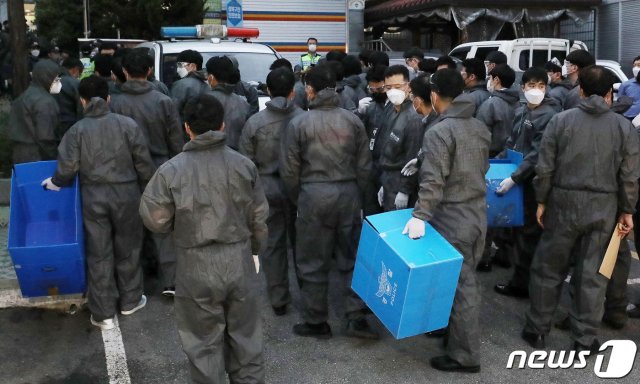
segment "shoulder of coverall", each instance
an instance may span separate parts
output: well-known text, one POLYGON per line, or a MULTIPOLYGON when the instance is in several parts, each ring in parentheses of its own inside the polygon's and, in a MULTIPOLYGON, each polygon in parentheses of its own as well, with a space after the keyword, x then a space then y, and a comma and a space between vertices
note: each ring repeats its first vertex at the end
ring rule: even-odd
POLYGON ((212 92, 220 92, 228 95, 233 93, 235 89, 236 85, 234 84, 229 84, 219 83, 219 84, 212 88, 212 92))
POLYGON ((605 113, 612 112, 609 105, 606 102, 602 96, 596 95, 592 95, 582 100, 582 101, 578 107, 581 110, 589 114, 596 115, 604 114, 605 113))
POLYGON ((293 100, 288 100, 287 98, 279 96, 272 99, 266 103, 266 107, 268 110, 284 114, 291 112, 297 108, 300 109, 293 100))
POLYGON ((143 94, 151 92, 154 88, 152 83, 146 80, 128 80, 122 84, 121 89, 122 92, 128 94, 135 94, 133 95, 143 94))
POLYGON ((573 89, 575 85, 569 80, 567 79, 565 79, 555 84, 551 84, 551 88, 555 88, 557 87, 564 88, 568 90, 569 90, 573 89))
POLYGON ((206 81, 206 76, 204 72, 204 70, 196 70, 198 71, 193 71, 188 73, 187 77, 202 81, 206 81))
POLYGON ((108 104, 105 100, 99 97, 93 97, 87 105, 84 110, 84 117, 97 117, 105 115, 110 112, 108 104))
POLYGON ((496 91, 491 95, 503 100, 509 104, 517 104, 519 101, 519 90, 511 88, 507 88, 500 90, 496 91))
POLYGON ((476 106, 473 97, 468 94, 463 93, 454 99, 446 110, 442 115, 442 119, 453 118, 472 118, 476 110, 476 106))
POLYGON ((309 109, 320 108, 338 108, 341 102, 339 94, 335 90, 329 89, 324 89, 316 93, 316 98, 309 103, 309 109))
POLYGON ((61 69, 59 65, 50 60, 40 60, 34 65, 32 73, 32 85, 40 87, 48 91, 52 84, 54 79, 60 75, 61 69))

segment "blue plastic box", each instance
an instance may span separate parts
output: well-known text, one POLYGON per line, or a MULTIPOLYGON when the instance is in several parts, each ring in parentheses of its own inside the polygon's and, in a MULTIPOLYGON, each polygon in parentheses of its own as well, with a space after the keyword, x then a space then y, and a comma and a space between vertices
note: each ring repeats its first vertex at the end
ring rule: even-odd
POLYGON ((363 225, 352 283, 352 288, 363 300, 396 339, 400 339, 443 328, 447 326, 463 260, 463 256, 431 226, 427 223, 425 237, 414 241, 402 233, 405 225, 411 217, 412 209, 384 213, 367 217, 363 225))
POLYGON ((486 198, 487 204, 487 217, 488 227, 500 228, 501 227, 516 227, 524 225, 523 187, 519 185, 515 186, 504 195, 499 195, 495 192, 499 187, 501 181, 509 177, 517 168, 524 158, 521 153, 509 150, 507 152, 507 158, 503 159, 489 159, 490 166, 485 178, 487 190, 486 198))
POLYGON ((83 293, 86 287, 83 230, 79 183, 77 177, 72 186, 63 189, 59 192, 45 191, 41 184, 42 180, 53 175, 56 169, 57 161, 48 161, 20 164, 15 165, 12 177, 8 247, 23 296, 28 297, 50 296, 68 294, 83 293))

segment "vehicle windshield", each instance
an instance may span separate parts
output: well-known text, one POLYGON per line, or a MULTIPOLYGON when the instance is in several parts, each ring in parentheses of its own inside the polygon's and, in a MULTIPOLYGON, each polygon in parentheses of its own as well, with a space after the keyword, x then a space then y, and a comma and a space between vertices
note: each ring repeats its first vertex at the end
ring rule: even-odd
MULTIPOLYGON (((242 80, 249 82, 253 81, 265 83, 269 70, 270 65, 277 59, 276 55, 272 53, 258 53, 236 52, 232 53, 218 52, 201 52, 203 59, 203 69, 210 58, 216 56, 234 56, 238 62, 242 80)), ((163 66, 160 80, 170 87, 172 83, 178 79, 176 71, 176 60, 178 53, 173 54, 165 54, 163 57, 163 66)))

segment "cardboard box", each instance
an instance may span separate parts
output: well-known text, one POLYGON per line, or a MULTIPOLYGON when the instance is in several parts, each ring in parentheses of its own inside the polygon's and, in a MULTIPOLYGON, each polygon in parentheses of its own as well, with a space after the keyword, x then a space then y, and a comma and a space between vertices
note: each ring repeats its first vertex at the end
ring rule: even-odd
POLYGON ((506 159, 489 159, 490 167, 485 177, 487 192, 486 196, 487 206, 487 219, 488 227, 500 228, 505 227, 516 227, 524 225, 523 186, 516 185, 504 195, 497 194, 496 191, 503 180, 509 177, 517 168, 523 159, 522 153, 508 150, 506 159))
POLYGON ((352 289, 358 294, 396 339, 404 338, 443 328, 447 326, 463 260, 463 256, 431 226, 427 223, 425 237, 414 241, 402 233, 406 223, 411 217, 412 209, 384 213, 367 217, 363 225, 352 283, 352 289))
POLYGON ((57 165, 56 161, 16 164, 12 176, 8 246, 9 253, 12 259, 23 297, 51 296, 84 292, 86 287, 83 230, 79 183, 77 177, 72 186, 64 188, 59 192, 45 191, 41 184, 42 180, 53 175, 57 165))

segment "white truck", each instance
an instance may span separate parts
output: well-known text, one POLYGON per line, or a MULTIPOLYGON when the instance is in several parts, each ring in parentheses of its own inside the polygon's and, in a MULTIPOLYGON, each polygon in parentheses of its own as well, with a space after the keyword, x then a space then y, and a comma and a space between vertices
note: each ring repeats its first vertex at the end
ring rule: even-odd
MULTIPOLYGON (((312 36, 318 40, 318 52, 324 56, 330 50, 346 50, 348 38, 348 0, 325 0, 321 1, 309 0, 280 0, 276 1, 254 0, 243 0, 242 4, 243 12, 243 28, 258 28, 261 34, 252 41, 269 45, 284 57, 288 59, 294 66, 300 63, 300 56, 307 53, 307 39, 312 36)), ((226 14, 226 1, 223 0, 223 18, 226 14)))

